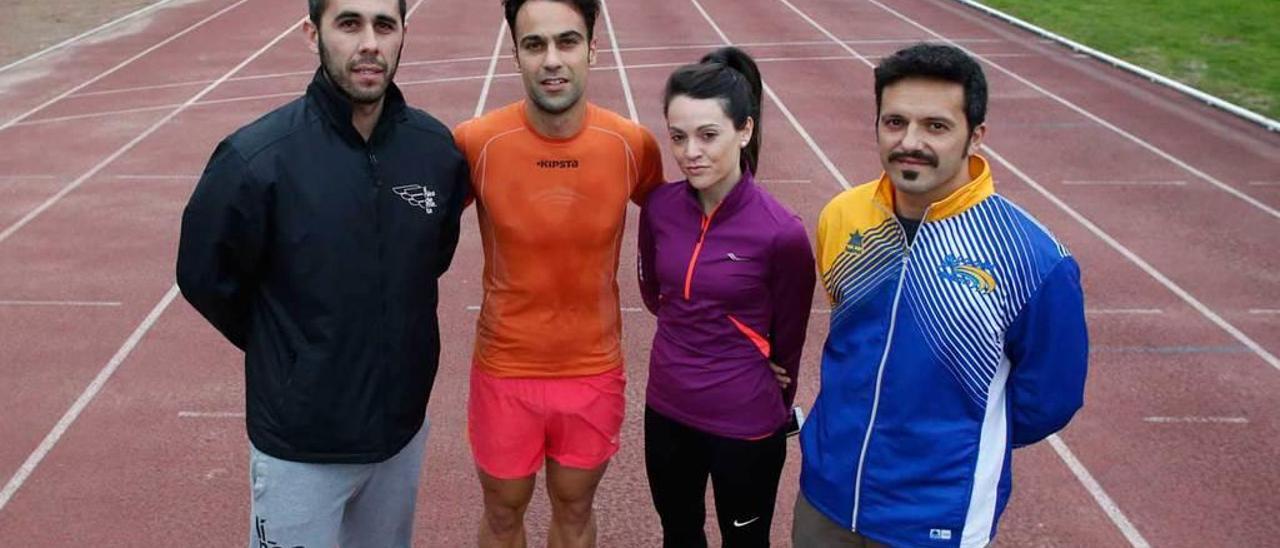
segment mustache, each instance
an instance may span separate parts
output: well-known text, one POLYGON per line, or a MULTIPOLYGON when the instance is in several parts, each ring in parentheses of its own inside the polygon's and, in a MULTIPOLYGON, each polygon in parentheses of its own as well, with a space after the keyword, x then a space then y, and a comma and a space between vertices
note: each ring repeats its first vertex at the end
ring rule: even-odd
POLYGON ((923 151, 904 151, 891 153, 888 157, 888 161, 892 162, 904 159, 913 159, 927 162, 930 166, 937 167, 938 161, 936 157, 923 151))
POLYGON ((374 65, 385 71, 389 68, 387 62, 375 56, 363 57, 350 61, 347 68, 352 69, 356 67, 366 65, 374 65))

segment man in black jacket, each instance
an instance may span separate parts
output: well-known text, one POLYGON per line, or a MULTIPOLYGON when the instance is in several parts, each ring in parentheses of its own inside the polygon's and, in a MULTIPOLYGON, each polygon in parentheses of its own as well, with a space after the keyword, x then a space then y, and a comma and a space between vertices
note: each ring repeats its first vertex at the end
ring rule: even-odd
POLYGON ((457 243, 460 213, 469 186, 467 167, 447 128, 426 113, 408 107, 393 81, 405 33, 405 0, 310 0, 310 19, 303 27, 322 63, 305 95, 232 134, 217 147, 184 213, 176 275, 184 295, 227 339, 245 352, 247 426, 250 440, 253 510, 250 546, 410 546, 414 502, 427 431, 425 410, 438 362, 437 279, 447 270, 457 243))

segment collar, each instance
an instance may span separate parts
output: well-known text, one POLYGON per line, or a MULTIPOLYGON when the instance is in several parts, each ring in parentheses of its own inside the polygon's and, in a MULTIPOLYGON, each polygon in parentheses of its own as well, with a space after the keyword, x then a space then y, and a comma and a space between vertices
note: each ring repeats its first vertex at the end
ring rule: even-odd
MULTIPOLYGON (((732 214, 743 207, 755 193, 756 186, 753 175, 750 170, 744 167, 739 181, 713 210, 711 216, 723 217, 732 214)), ((690 185, 687 179, 682 182, 687 190, 686 194, 694 208, 705 216, 697 194, 697 190, 690 185)))
MULTIPOLYGON (((331 124, 335 126, 343 135, 357 143, 364 144, 364 140, 352 125, 353 106, 350 99, 336 87, 321 65, 317 70, 305 94, 319 109, 331 124)), ((384 131, 389 124, 401 118, 406 108, 406 102, 400 88, 393 82, 388 85, 383 101, 383 108, 370 140, 371 141, 384 131)))
MULTIPOLYGON (((942 200, 934 203, 927 209, 924 221, 928 222, 940 220, 958 215, 981 202, 994 193, 994 183, 987 160, 980 155, 974 154, 969 157, 968 167, 971 180, 942 200)), ((890 214, 895 214, 893 185, 887 174, 883 174, 877 184, 875 201, 888 210, 890 214)))

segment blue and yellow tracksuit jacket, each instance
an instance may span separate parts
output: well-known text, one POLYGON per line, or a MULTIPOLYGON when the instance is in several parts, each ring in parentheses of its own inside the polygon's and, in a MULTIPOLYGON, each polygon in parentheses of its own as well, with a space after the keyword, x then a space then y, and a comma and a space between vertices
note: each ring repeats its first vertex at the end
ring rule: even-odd
POLYGON ((1035 219, 996 193, 986 160, 974 155, 968 163, 972 181, 929 209, 911 245, 894 214, 892 185, 887 176, 841 193, 824 208, 819 221, 817 257, 822 280, 832 304, 830 331, 822 356, 821 389, 801 436, 803 453, 801 491, 808 501, 828 518, 871 539, 894 546, 984 546, 994 538, 997 522, 1011 492, 1011 449, 1038 441, 1063 428, 1082 404, 1088 349, 1078 265, 1065 248, 1035 219))

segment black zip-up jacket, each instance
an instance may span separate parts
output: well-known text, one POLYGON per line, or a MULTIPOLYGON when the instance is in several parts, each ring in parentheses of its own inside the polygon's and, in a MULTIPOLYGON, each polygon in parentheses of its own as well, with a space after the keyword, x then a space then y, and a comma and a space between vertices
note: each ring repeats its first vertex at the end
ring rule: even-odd
POLYGON ((351 103, 319 69, 305 95, 232 134, 218 145, 184 212, 177 266, 178 282, 186 299, 245 355, 247 428, 252 444, 261 451, 284 460, 323 463, 367 463, 384 461, 402 449, 421 427, 437 368, 440 347, 437 314, 437 279, 448 269, 458 240, 459 218, 469 186, 468 168, 448 129, 430 115, 408 106, 394 84, 388 87, 381 116, 368 142, 353 128, 351 103))

